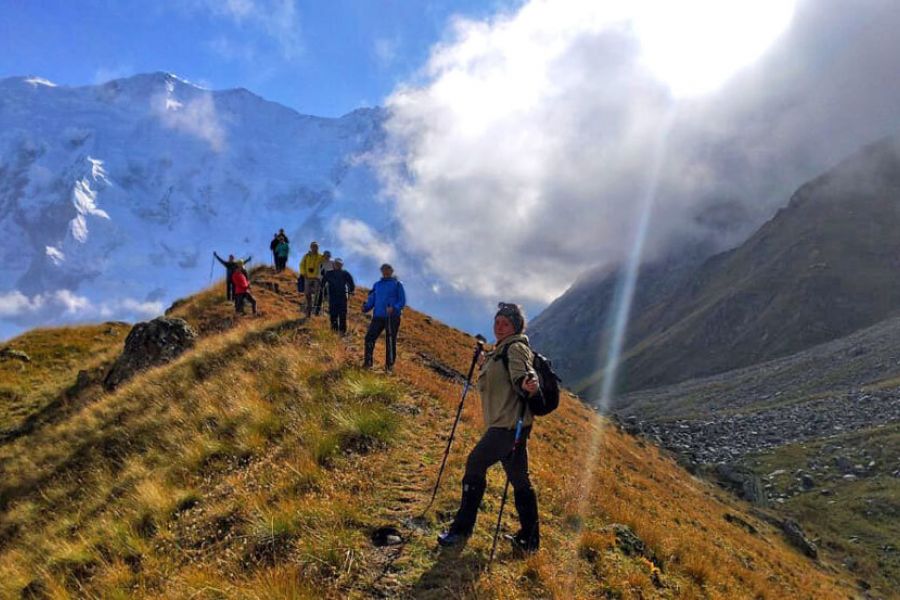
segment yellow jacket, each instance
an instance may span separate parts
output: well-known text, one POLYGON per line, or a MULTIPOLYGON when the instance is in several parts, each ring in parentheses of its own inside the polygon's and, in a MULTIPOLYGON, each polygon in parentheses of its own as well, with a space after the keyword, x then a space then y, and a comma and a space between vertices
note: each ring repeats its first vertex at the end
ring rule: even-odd
POLYGON ((325 257, 323 254, 308 252, 302 259, 300 265, 300 274, 306 279, 310 280, 312 279, 320 279, 320 269, 325 257))

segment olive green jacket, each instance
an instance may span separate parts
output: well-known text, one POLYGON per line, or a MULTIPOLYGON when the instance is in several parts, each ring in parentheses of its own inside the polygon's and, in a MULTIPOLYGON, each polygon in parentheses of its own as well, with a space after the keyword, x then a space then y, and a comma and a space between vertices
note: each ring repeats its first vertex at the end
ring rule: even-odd
MULTIPOLYGON (((523 334, 516 334, 505 339, 489 352, 480 370, 477 384, 481 398, 485 428, 496 427, 511 429, 516 426, 520 408, 523 403, 516 390, 521 388, 522 380, 528 375, 536 375, 532 367, 533 353, 528 345, 528 338, 523 334), (508 347, 509 369, 505 368, 501 355, 505 347, 508 347)), ((523 422, 524 426, 530 426, 534 418, 526 406, 523 422)))

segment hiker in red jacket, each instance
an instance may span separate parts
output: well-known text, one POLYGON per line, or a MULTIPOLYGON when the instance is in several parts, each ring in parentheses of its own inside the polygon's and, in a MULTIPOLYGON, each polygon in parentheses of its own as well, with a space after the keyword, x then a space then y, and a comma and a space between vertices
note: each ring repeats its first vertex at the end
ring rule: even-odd
POLYGON ((257 304, 255 299, 250 292, 250 284, 247 272, 244 268, 244 261, 237 260, 236 265, 237 267, 232 276, 232 280, 234 287, 235 307, 236 313, 245 314, 244 309, 244 302, 249 301, 251 305, 253 314, 257 315, 257 304))

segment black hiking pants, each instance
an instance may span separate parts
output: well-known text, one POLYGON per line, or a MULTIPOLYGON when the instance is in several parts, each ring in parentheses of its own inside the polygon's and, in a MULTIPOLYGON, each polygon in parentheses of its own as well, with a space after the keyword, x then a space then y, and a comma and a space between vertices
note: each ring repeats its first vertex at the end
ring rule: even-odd
POLYGON ((473 530, 486 486, 486 471, 497 462, 501 463, 514 490, 514 497, 521 528, 516 537, 535 550, 539 544, 539 525, 537 499, 529 478, 528 465, 527 442, 532 427, 523 428, 519 444, 514 454, 512 451, 515 438, 515 429, 492 427, 487 430, 468 456, 463 481, 463 491, 461 504, 451 527, 451 532, 469 535, 473 530))
POLYGON ((400 314, 395 313, 389 317, 373 317, 371 321, 365 337, 365 351, 364 366, 371 367, 373 363, 374 348, 377 340, 383 331, 387 334, 385 339, 386 351, 385 364, 387 369, 391 369, 396 360, 396 345, 397 335, 399 331, 401 320, 400 314), (390 327, 388 327, 388 319, 390 319, 390 327))
POLYGON ((234 287, 232 280, 232 273, 227 273, 226 280, 226 296, 227 300, 231 301, 235 300, 234 287))
POLYGON ((343 306, 332 303, 329 307, 329 314, 331 327, 333 331, 337 331, 343 334, 347 332, 347 307, 346 302, 343 306))
POLYGON ((237 294, 235 298, 235 308, 237 313, 241 314, 245 314, 244 305, 245 301, 251 304, 253 314, 257 314, 257 304, 255 299, 249 291, 242 294, 237 294))

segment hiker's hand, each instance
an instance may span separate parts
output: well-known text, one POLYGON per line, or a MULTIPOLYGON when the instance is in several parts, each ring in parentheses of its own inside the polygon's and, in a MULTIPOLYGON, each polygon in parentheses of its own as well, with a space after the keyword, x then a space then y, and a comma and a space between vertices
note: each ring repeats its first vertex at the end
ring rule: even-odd
POLYGON ((480 352, 479 356, 477 361, 479 368, 483 367, 487 359, 487 354, 484 352, 480 352))
POLYGON ((392 315, 394 311, 393 307, 392 306, 388 306, 386 309, 386 311, 388 315, 392 315))
POLYGON ((524 391, 531 395, 536 394, 539 390, 539 383, 536 377, 530 375, 524 379, 521 386, 524 391))

